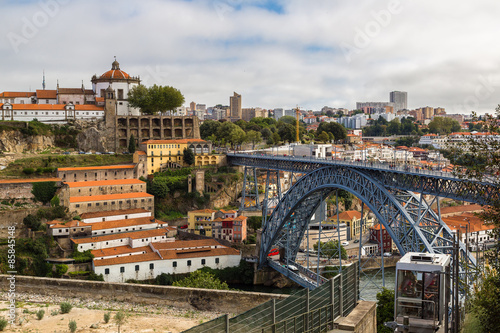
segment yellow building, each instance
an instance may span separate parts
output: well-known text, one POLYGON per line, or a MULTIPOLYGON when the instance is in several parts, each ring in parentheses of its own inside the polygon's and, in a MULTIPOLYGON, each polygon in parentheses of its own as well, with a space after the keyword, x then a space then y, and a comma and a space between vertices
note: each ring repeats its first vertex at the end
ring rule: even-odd
POLYGON ((215 218, 215 214, 217 213, 217 210, 205 209, 200 210, 190 211, 188 213, 188 228, 190 231, 194 230, 194 233, 212 237, 212 224, 215 218))
MULTIPOLYGON (((349 210, 350 211, 345 211, 339 214, 339 222, 344 223, 349 227, 348 234, 348 240, 353 240, 359 238, 360 230, 361 218, 361 214, 359 211, 349 210)), ((363 234, 366 234, 371 226, 373 225, 373 217, 371 220, 366 212, 363 221, 363 234)), ((330 218, 331 223, 337 223, 337 216, 335 215, 330 218)))
POLYGON ((149 140, 142 143, 140 148, 145 151, 147 158, 147 173, 152 174, 171 168, 178 168, 186 166, 183 160, 183 153, 186 148, 188 148, 192 150, 195 156, 195 161, 194 166, 215 165, 220 164, 224 157, 223 155, 211 155, 212 147, 211 142, 199 139, 179 139, 177 140, 149 140))

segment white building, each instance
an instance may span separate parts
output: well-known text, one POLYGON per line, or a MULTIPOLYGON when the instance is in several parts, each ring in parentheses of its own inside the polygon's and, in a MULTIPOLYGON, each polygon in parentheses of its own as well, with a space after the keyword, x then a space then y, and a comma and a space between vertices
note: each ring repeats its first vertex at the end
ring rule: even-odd
POLYGON ((121 70, 119 64, 115 59, 110 70, 98 77, 95 74, 92 78, 93 89, 96 98, 104 98, 106 89, 109 87, 114 91, 116 98, 116 115, 139 115, 141 111, 137 108, 130 107, 127 99, 129 91, 134 87, 139 85, 140 81, 139 77, 132 77, 127 73, 121 70))
POLYGON ((141 208, 135 209, 128 209, 120 210, 104 211, 98 212, 84 213, 80 215, 82 222, 89 223, 101 222, 110 221, 120 220, 141 218, 146 217, 151 217, 151 212, 145 209, 141 208))
POLYGON ((242 258, 238 250, 224 246, 212 239, 201 240, 162 242, 152 242, 146 246, 137 247, 129 246, 124 246, 94 251, 93 269, 96 274, 103 274, 105 282, 124 282, 130 279, 139 280, 152 279, 163 273, 170 274, 187 274, 204 267, 210 267, 216 269, 237 266, 242 258))
POLYGON ((134 248, 136 247, 145 246, 152 242, 160 242, 173 241, 173 237, 176 231, 176 228, 170 227, 165 227, 165 228, 136 231, 124 232, 116 234, 109 234, 100 236, 81 238, 73 238, 71 239, 77 249, 81 252, 88 250, 104 249, 128 245, 134 248))
POLYGON ((105 112, 103 107, 92 105, 54 104, 17 104, 5 103, 0 105, 1 118, 2 120, 25 121, 29 122, 35 119, 44 123, 65 123, 69 120, 80 120, 95 121, 104 119, 105 112))

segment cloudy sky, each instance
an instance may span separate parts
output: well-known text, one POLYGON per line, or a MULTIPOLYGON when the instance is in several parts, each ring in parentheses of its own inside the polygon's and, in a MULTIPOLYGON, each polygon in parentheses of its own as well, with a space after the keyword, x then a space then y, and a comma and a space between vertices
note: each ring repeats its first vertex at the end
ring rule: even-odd
POLYGON ((2 26, 0 37, 0 91, 33 91, 41 88, 43 70, 45 70, 47 89, 54 89, 58 79, 61 87, 80 87, 82 82, 89 88, 92 75, 99 75, 110 69, 115 55, 122 69, 133 76, 139 76, 145 85, 169 85, 180 89, 188 104, 192 101, 208 105, 229 104, 229 96, 235 91, 242 95, 243 107, 288 108, 298 105, 303 109, 319 110, 324 106, 354 108, 356 101, 388 101, 390 90, 408 91, 408 108, 425 106, 444 107, 448 113, 491 112, 500 101, 500 45, 498 41, 500 1, 405 0, 353 1, 319 0, 108 0, 3 0, 0 15, 2 26))

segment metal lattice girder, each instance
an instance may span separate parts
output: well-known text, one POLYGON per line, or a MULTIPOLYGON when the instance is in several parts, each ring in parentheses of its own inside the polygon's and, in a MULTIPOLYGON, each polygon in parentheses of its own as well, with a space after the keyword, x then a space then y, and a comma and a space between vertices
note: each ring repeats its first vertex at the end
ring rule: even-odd
MULTIPOLYGON (((343 166, 329 166, 317 169, 305 175, 289 190, 274 210, 267 222, 262 233, 259 265, 262 267, 268 261, 267 256, 271 249, 277 246, 285 248, 289 260, 295 260, 300 242, 308 225, 310 218, 322 201, 334 190, 339 188, 350 192, 366 204, 384 226, 402 255, 409 252, 451 253, 451 231, 437 216, 429 207, 421 195, 420 198, 408 191, 388 189, 369 173, 343 166)), ((475 260, 470 256, 469 263, 475 266, 475 260)), ((465 251, 462 243, 461 248, 465 251)))
POLYGON ((457 178, 448 173, 420 170, 407 170, 403 167, 390 167, 386 164, 376 164, 372 165, 368 163, 295 157, 270 156, 262 154, 227 154, 228 162, 234 165, 240 165, 301 173, 307 173, 326 166, 341 166, 360 171, 368 175, 386 188, 411 191, 464 201, 487 204, 500 198, 500 189, 493 184, 457 178))

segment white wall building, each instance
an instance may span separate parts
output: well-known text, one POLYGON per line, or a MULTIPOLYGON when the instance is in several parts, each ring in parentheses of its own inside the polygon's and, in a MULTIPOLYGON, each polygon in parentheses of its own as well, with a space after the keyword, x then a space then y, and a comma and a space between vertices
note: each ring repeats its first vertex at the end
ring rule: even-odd
POLYGON ((242 258, 238 250, 226 247, 211 238, 206 240, 184 241, 176 241, 165 243, 152 242, 146 246, 138 248, 125 247, 125 246, 97 251, 91 251, 94 255, 93 269, 96 274, 103 274, 105 282, 124 282, 130 279, 141 280, 152 279, 163 273, 170 274, 187 274, 204 267, 210 267, 216 269, 237 266, 242 258))
POLYGON ((118 210, 85 213, 81 214, 81 218, 82 222, 89 223, 101 222, 110 221, 120 220, 141 218, 146 217, 151 217, 151 212, 146 210, 147 209, 140 208, 136 209, 132 209, 118 210))
POLYGON ((104 119, 104 108, 99 106, 91 105, 56 104, 55 105, 35 104, 15 104, 5 103, 0 105, 1 119, 3 120, 26 121, 28 122, 36 119, 41 122, 48 123, 66 123, 67 121, 72 119, 77 120, 95 121, 104 119))

